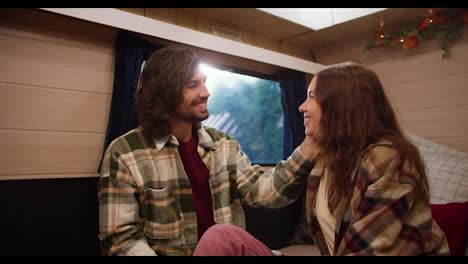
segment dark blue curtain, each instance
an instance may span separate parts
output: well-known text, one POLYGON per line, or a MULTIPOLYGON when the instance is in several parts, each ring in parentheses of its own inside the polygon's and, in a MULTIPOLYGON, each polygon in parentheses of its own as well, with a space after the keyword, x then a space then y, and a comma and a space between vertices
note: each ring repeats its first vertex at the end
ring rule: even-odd
POLYGON ((305 135, 304 133, 303 114, 299 112, 298 108, 303 103, 306 98, 307 90, 307 85, 304 72, 292 70, 285 70, 280 72, 278 78, 281 89, 281 102, 284 113, 283 143, 283 159, 286 159, 290 156, 294 149, 300 145, 304 139, 305 135))
POLYGON ((138 127, 138 121, 135 106, 135 95, 137 83, 140 73, 142 64, 153 52, 162 47, 149 42, 138 37, 127 31, 120 31, 117 37, 115 47, 115 62, 114 75, 113 92, 107 130, 104 147, 104 152, 111 142, 118 137, 132 129, 138 127))
MULTIPOLYGON (((288 246, 296 230, 300 215, 304 212, 305 196, 304 191, 300 198, 288 206, 276 209, 258 208, 252 208, 244 206, 246 218, 246 230, 272 249, 277 249, 288 246)), ((283 159, 287 159, 295 148, 301 144, 304 138, 303 114, 299 112, 298 108, 305 99, 307 86, 304 73, 291 70, 286 70, 279 73, 278 79, 281 89, 281 101, 284 113, 283 153, 283 159)))

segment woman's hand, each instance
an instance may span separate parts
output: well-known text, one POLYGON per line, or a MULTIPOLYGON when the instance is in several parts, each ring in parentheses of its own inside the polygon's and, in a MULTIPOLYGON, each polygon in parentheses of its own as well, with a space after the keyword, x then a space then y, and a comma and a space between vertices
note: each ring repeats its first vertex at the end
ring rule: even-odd
POLYGON ((309 160, 314 160, 318 150, 316 142, 312 137, 306 136, 303 142, 300 146, 300 150, 303 155, 309 160))

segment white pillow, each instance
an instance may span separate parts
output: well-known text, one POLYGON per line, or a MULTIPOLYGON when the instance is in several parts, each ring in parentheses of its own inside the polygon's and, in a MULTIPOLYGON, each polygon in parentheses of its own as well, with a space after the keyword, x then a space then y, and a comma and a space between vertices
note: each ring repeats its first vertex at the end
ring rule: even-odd
POLYGON ((417 146, 424 161, 426 169, 426 174, 428 178, 430 189, 430 200, 431 204, 444 204, 452 202, 468 202, 468 153, 462 152, 444 145, 439 144, 426 139, 421 138, 411 133, 406 133, 407 138, 417 146))

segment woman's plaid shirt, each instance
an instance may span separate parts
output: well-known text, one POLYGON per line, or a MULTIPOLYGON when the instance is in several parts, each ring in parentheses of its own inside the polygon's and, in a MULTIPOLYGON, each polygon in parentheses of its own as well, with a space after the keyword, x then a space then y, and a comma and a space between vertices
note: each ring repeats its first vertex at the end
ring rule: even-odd
POLYGON ((317 190, 324 171, 320 161, 311 172, 308 181, 306 206, 308 219, 314 239, 323 255, 449 255, 449 250, 446 236, 432 217, 430 204, 428 199, 416 199, 415 190, 422 187, 421 180, 413 165, 402 161, 398 152, 391 142, 382 141, 371 145, 363 151, 362 158, 356 167, 352 177, 354 188, 350 197, 343 197, 343 202, 335 214, 336 219, 334 252, 329 252, 328 248, 316 217, 315 204, 317 190))

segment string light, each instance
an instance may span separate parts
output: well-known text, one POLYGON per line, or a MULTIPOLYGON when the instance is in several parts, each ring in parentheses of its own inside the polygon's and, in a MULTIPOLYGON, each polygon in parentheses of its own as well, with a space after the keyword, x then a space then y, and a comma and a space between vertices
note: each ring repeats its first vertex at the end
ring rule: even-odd
POLYGON ((418 24, 412 27, 407 27, 401 32, 384 32, 384 21, 383 16, 380 18, 378 31, 374 35, 372 41, 366 47, 366 49, 377 48, 396 44, 401 45, 401 49, 405 50, 418 47, 420 42, 424 40, 437 39, 441 40, 441 48, 443 52, 442 57, 445 58, 448 56, 448 44, 463 34, 463 29, 464 25, 468 24, 468 9, 464 8, 450 9, 433 11, 433 8, 427 8, 425 18, 418 24))
POLYGON ((380 37, 382 40, 385 36, 383 32, 384 32, 384 28, 383 30, 384 25, 383 16, 380 20, 380 25, 379 32, 382 32, 380 33, 380 37))
POLYGON ((382 32, 380 36, 381 40, 382 39, 385 37, 383 33, 384 31, 384 20, 382 16, 380 22, 380 27, 379 31, 382 32))

